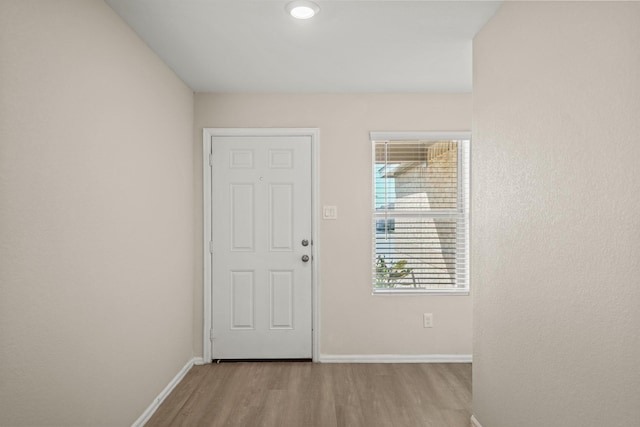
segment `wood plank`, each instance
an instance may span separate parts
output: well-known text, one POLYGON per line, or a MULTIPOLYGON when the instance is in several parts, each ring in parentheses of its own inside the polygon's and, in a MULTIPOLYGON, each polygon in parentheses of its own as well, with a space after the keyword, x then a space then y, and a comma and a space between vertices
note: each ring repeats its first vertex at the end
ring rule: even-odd
POLYGON ((471 414, 471 364, 327 364, 288 362, 243 362, 195 366, 162 404, 146 425, 150 427, 184 426, 337 427, 412 427, 416 426, 435 427, 468 427, 471 414))

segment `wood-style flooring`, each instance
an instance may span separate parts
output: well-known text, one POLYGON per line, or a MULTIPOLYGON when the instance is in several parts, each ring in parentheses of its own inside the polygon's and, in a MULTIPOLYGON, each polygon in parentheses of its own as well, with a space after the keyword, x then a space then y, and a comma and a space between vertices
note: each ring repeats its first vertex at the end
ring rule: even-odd
POLYGON ((343 427, 469 427, 471 411, 471 364, 328 364, 300 362, 241 362, 195 366, 160 406, 145 426, 149 427, 176 426, 203 427, 208 426, 343 427))

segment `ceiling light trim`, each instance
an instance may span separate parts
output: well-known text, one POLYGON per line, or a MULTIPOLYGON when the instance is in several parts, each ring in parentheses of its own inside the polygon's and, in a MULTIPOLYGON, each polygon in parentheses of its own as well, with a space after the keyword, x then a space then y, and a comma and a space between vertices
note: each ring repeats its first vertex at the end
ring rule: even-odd
POLYGON ((320 9, 319 5, 311 1, 307 0, 296 0, 289 3, 285 6, 285 10, 294 18, 303 20, 312 18, 319 13, 320 9))

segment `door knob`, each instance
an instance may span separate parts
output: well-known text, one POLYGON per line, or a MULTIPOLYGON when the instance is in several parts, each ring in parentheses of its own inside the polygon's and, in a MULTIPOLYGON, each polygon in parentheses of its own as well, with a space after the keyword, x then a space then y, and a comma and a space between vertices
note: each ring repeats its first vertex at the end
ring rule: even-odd
POLYGON ((310 258, 309 257, 308 255, 303 255, 301 259, 302 259, 303 262, 308 262, 310 258))
POLYGON ((305 247, 309 245, 309 241, 307 239, 303 239, 305 240, 302 240, 301 245, 305 247))

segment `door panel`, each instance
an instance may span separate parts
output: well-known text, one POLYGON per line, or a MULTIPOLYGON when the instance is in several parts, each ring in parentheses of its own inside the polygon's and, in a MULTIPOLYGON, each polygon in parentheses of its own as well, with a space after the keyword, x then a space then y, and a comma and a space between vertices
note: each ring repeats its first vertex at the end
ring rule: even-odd
POLYGON ((230 288, 231 303, 230 307, 231 311, 230 316, 230 330, 253 329, 254 327, 253 315, 254 311, 253 307, 254 301, 254 271, 231 271, 229 284, 230 288))
POLYGON ((293 251, 293 220, 294 208, 293 204, 294 200, 293 189, 293 185, 289 184, 269 184, 269 213, 270 219, 269 223, 270 227, 269 233, 270 249, 273 251, 293 251))
POLYGON ((230 184, 229 188, 231 201, 230 208, 231 244, 231 251, 253 251, 255 239, 254 226, 254 188, 253 184, 230 184))
POLYGON ((270 329, 293 329, 293 320, 294 306, 293 291, 294 287, 293 276, 293 271, 270 271, 270 278, 271 312, 271 318, 270 329))
POLYGON ((212 287, 214 340, 212 357, 217 359, 252 358, 312 358, 312 260, 303 262, 303 255, 311 256, 310 247, 301 245, 302 240, 311 240, 311 136, 264 137, 214 136, 212 140, 212 201, 213 283, 212 287))

